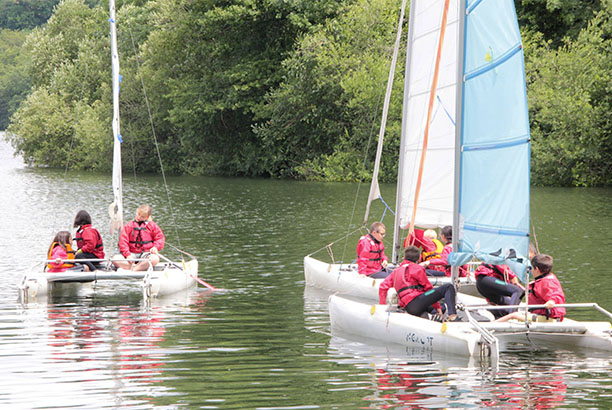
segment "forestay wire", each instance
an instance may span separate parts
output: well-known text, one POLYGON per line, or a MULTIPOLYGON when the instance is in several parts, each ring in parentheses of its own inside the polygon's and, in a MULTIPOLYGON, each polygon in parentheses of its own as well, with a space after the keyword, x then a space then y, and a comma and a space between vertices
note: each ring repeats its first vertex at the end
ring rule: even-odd
POLYGON ((150 124, 152 129, 152 134, 160 166, 160 168, 170 210, 172 221, 174 226, 175 232, 179 247, 181 247, 180 239, 174 211, 168 186, 166 178, 156 133, 152 116, 149 102, 143 78, 141 71, 141 67, 129 21, 126 20, 131 41, 133 48, 139 76, 142 88, 150 124))

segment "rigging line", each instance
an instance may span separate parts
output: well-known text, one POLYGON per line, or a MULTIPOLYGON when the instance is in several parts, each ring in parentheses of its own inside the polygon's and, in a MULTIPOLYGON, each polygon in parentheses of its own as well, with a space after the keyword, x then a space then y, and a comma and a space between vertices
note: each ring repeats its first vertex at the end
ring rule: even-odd
MULTIPOLYGON (((71 134, 69 149, 64 172, 64 178, 66 178, 69 167, 74 140, 75 134, 74 124, 73 127, 73 131, 71 134)), ((84 97, 85 81, 81 81, 81 99, 85 98, 84 97)), ((77 109, 76 112, 75 125, 79 123, 80 111, 77 109)), ((85 68, 85 78, 87 78, 88 66, 86 63, 85 68)), ((79 107, 75 107, 75 109, 78 108, 79 107)))
MULTIPOLYGON (((381 127, 379 139, 382 139, 382 135, 384 134, 387 113, 386 113, 388 102, 386 99, 387 94, 390 94, 393 84, 393 79, 397 55, 401 39, 401 30, 404 19, 404 13, 406 2, 407 1, 403 0, 399 15, 398 30, 391 59, 389 79, 387 81, 387 89, 384 94, 381 92, 379 100, 375 110, 372 111, 371 128, 369 135, 363 162, 362 170, 365 171, 370 145, 371 147, 375 126, 374 118, 379 109, 382 101, 383 105, 383 118, 381 118, 381 127)), ((360 179, 353 205, 353 209, 347 230, 350 228, 355 213, 356 205, 361 184, 362 181, 360 179)), ((371 203, 370 196, 372 195, 371 191, 368 195, 368 199, 366 213, 366 218, 369 211, 370 203, 371 203)), ((346 253, 346 248, 348 244, 348 239, 345 244, 342 256, 343 259, 346 253)), ((374 179, 375 177, 378 184, 377 175, 373 175, 372 184, 374 184, 374 179)), ((379 197, 382 201, 382 196, 379 190, 379 197)), ((361 226, 365 226, 366 222, 365 219, 361 226)), ((379 155, 377 148, 377 156, 379 155)))
MULTIPOLYGON (((375 110, 372 111, 372 117, 370 121, 371 127, 369 135, 363 162, 362 169, 362 175, 365 173, 366 165, 370 147, 372 142, 373 137, 375 128, 374 118, 379 108, 384 97, 381 93, 381 95, 375 110)), ((355 213, 361 185, 363 184, 361 178, 358 182, 358 186, 355 194, 351 216, 347 228, 347 234, 343 238, 349 239, 347 238, 356 231, 360 229, 358 228, 350 233, 348 233, 353 221, 355 213)), ((346 249, 348 245, 348 240, 344 243, 344 248, 342 254, 342 259, 343 261, 346 254, 346 249)), ((319 251, 315 251, 315 253, 319 251)))
POLYGON ((445 34, 450 0, 445 0, 440 31, 440 35, 438 45, 433 79, 431 87, 427 117, 420 162, 419 170, 417 178, 412 217, 411 215, 408 237, 412 234, 414 238, 414 230, 418 201, 422 179, 423 170, 424 166, 427 148, 430 124, 438 80, 442 50, 445 34))
POLYGON ((351 235, 355 233, 356 232, 361 230, 361 226, 357 228, 350 232, 349 232, 344 236, 313 252, 307 255, 307 256, 311 256, 323 250, 328 248, 328 247, 333 245, 337 242, 349 237, 351 235))
POLYGON ((142 75, 140 62, 138 56, 130 25, 129 20, 126 20, 131 41, 133 48, 139 76, 147 109, 149 119, 152 130, 152 134, 159 162, 168 202, 170 208, 170 212, 176 235, 179 246, 181 246, 178 228, 167 182, 157 138, 148 98, 144 82, 142 75))

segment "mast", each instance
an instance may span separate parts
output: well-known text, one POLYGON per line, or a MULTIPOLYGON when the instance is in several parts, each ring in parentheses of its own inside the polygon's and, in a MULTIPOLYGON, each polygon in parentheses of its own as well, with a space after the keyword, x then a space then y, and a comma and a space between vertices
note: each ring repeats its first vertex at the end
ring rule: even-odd
POLYGON ((378 181, 378 176, 382 152, 390 99, 393 86, 394 75, 402 32, 402 25, 404 18, 406 3, 407 0, 403 0, 400 13, 397 32, 387 84, 386 92, 384 102, 376 155, 372 179, 363 224, 366 225, 369 216, 370 206, 373 201, 381 196, 378 181))
POLYGON ((402 121, 401 128, 400 151, 398 169, 397 187, 396 194, 396 209, 394 225, 392 262, 398 264, 402 258, 400 254, 401 248, 400 208, 401 204, 404 160, 406 144, 407 123, 408 113, 407 115, 410 78, 410 65, 407 60, 410 57, 414 34, 414 21, 417 8, 416 4, 418 0, 412 0, 410 7, 409 25, 407 41, 407 47, 405 72, 404 81, 404 90, 402 108, 402 121))
MULTIPOLYGON (((454 252, 458 251, 459 242, 460 224, 459 208, 460 204, 461 160, 462 128, 463 123, 462 119, 464 82, 463 70, 464 70, 465 29, 466 11, 466 0, 460 0, 458 12, 459 22, 459 34, 457 48, 457 78, 456 101, 456 112, 455 116, 456 120, 455 135, 455 157, 454 186, 452 240, 452 248, 454 252)), ((451 265, 451 281, 457 289, 459 266, 451 265)))
POLYGON ((112 124, 114 144, 113 156, 112 188, 114 196, 114 201, 109 207, 109 214, 111 218, 110 225, 110 232, 119 231, 123 226, 122 180, 121 157, 121 146, 122 138, 120 132, 119 105, 120 78, 119 71, 119 60, 117 44, 116 22, 115 13, 115 0, 109 0, 111 49, 112 75, 113 103, 113 115, 112 124))

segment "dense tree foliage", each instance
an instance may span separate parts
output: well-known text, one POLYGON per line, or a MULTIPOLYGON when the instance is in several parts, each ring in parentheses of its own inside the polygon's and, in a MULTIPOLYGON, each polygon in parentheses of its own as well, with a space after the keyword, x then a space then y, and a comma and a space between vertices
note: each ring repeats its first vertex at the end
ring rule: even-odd
POLYGON ((612 109, 612 6, 597 15, 579 35, 576 41, 566 43, 559 50, 551 49, 548 42, 537 43, 537 36, 527 47, 528 96, 533 147, 532 164, 532 179, 535 184, 544 185, 586 186, 593 185, 610 185, 612 176, 612 122, 609 115, 612 109))
POLYGON ((32 29, 45 23, 52 13, 55 5, 59 3, 59 0, 0 0, 0 29, 20 30, 27 29, 32 29))
POLYGON ((26 32, 5 29, 0 31, 0 60, 0 129, 6 129, 8 125, 10 115, 14 113, 20 104, 26 97, 30 88, 31 84, 30 80, 28 76, 23 75, 26 66, 27 54, 21 52, 22 47, 26 37, 26 32))
MULTIPOLYGON (((300 175, 312 179, 337 180, 354 180, 363 176, 365 147, 371 145, 370 140, 377 135, 395 32, 399 15, 391 0, 362 0, 346 8, 337 19, 330 21, 318 31, 305 37, 292 57, 285 61, 286 77, 281 86, 271 92, 259 113, 259 118, 264 120, 256 126, 255 131, 265 148, 266 171, 273 175, 300 175)), ((395 104, 391 112, 385 148, 388 153, 386 164, 391 167, 385 175, 396 175, 395 165, 398 151, 400 106, 402 90, 400 73, 395 90, 395 104)), ((375 153, 373 149, 365 160, 372 159, 375 153)), ((403 71, 400 64, 396 72, 403 71)))
MULTIPOLYGON (((286 177, 337 181, 366 179, 370 173, 399 8, 395 0, 124 0, 117 1, 119 50, 121 58, 121 112, 126 166, 141 171, 159 171, 159 164, 153 148, 155 135, 166 169, 176 173, 286 177)), ((24 43, 25 32, 0 31, 0 51, 5 58, 0 71, 0 129, 5 127, 8 115, 12 114, 9 138, 15 148, 30 164, 105 170, 111 168, 111 87, 108 6, 106 0, 61 0, 47 23, 31 32, 24 43)), ((532 182, 543 185, 611 186, 612 124, 608 114, 612 108, 612 0, 515 0, 524 39, 532 136, 532 182)), ((404 65, 400 56, 389 115, 381 180, 388 181, 395 179, 404 65)), ((0 8, 21 4, 22 15, 11 8, 11 27, 29 28, 41 23, 30 19, 33 0, 0 0, 0 8)), ((40 7, 57 2, 38 1, 40 7)))

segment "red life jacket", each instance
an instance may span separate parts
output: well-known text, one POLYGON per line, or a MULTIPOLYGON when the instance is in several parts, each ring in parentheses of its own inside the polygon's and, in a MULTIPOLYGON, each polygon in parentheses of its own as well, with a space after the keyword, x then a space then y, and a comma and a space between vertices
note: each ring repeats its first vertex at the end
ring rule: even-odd
POLYGON ((415 298, 433 287, 427 280, 426 282, 430 286, 424 286, 416 280, 415 276, 420 272, 425 278, 425 269, 419 265, 412 262, 403 262, 393 273, 393 286, 398 294, 399 304, 402 308, 415 298))
POLYGON ((370 233, 361 237, 357 246, 358 266, 360 274, 370 275, 375 273, 382 269, 382 260, 386 259, 384 252, 384 245, 382 241, 377 241, 370 233))
POLYGON ((77 244, 77 249, 81 249, 84 245, 83 232, 88 229, 90 229, 95 233, 96 237, 96 242, 94 248, 94 252, 90 252, 97 256, 96 257, 101 259, 104 258, 104 248, 102 238, 98 230, 92 227, 88 224, 82 226, 76 231, 75 240, 77 244))
MULTIPOLYGON (((538 276, 534 281, 529 284, 529 293, 530 291, 528 302, 530 304, 544 304, 549 300, 553 300, 555 303, 560 304, 565 303, 565 296, 558 278, 551 272, 538 276)), ((531 310, 532 312, 540 315, 544 315, 548 318, 562 319, 565 316, 566 312, 565 308, 559 307, 554 307, 551 309, 537 309, 531 310)))
POLYGON ((129 242, 133 247, 139 251, 146 251, 150 249, 153 245, 147 246, 147 244, 153 244, 154 241, 152 233, 147 229, 148 221, 140 221, 142 222, 131 221, 132 227, 129 238, 129 242))

